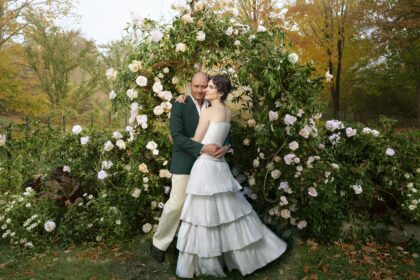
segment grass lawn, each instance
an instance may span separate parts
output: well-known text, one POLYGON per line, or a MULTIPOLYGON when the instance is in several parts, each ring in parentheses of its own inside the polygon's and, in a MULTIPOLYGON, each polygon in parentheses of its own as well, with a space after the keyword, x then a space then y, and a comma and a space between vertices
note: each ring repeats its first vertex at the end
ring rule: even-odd
MULTIPOLYGON (((175 279, 176 251, 172 246, 168 251, 165 263, 159 264, 148 256, 148 241, 140 239, 109 248, 95 246, 83 245, 65 250, 52 249, 45 253, 32 255, 24 254, 18 254, 6 245, 0 245, 0 280, 19 279, 87 279, 91 280, 100 279, 160 279, 175 279)), ((338 243, 322 245, 307 239, 307 241, 299 241, 290 246, 286 254, 266 267, 245 278, 255 280, 282 279, 286 280, 293 279, 315 280, 320 279, 333 279, 337 280, 346 279, 420 279, 420 259, 417 253, 407 252, 403 245, 379 244, 375 243, 357 244, 338 243)), ((228 279, 244 279, 238 272, 228 272, 228 279)), ((213 279, 202 277, 198 279, 213 279)))

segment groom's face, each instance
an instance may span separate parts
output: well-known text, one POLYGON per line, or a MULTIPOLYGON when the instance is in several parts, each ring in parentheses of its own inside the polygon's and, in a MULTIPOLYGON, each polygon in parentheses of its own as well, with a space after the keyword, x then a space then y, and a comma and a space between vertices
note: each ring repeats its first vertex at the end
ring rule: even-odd
POLYGON ((208 79, 205 75, 201 75, 199 74, 193 77, 191 84, 191 94, 194 98, 194 99, 198 101, 202 101, 204 98, 206 91, 205 91, 207 87, 208 83, 208 79))

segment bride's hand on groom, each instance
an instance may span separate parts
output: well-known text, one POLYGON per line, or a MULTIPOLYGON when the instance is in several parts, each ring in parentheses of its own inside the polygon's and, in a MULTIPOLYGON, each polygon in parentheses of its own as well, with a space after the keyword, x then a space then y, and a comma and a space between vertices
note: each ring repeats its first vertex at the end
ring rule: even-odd
POLYGON ((186 98, 189 96, 187 95, 181 95, 177 97, 176 100, 178 103, 185 104, 186 98))

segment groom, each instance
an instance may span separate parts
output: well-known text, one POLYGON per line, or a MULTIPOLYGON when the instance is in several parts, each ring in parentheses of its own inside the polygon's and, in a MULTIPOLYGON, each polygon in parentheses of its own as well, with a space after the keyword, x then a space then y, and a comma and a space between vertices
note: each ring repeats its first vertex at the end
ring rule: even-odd
POLYGON ((170 131, 173 141, 172 156, 170 168, 172 175, 172 188, 169 199, 166 203, 163 210, 156 233, 154 234, 151 246, 151 254, 158 262, 164 262, 164 253, 173 239, 180 221, 181 212, 186 196, 186 189, 191 169, 197 157, 203 153, 220 158, 226 154, 228 147, 221 147, 215 144, 202 144, 191 140, 195 133, 201 112, 208 107, 208 103, 204 98, 208 82, 208 75, 202 72, 198 72, 193 77, 190 85, 191 95, 187 97, 184 104, 176 102, 172 106, 170 121, 170 131))

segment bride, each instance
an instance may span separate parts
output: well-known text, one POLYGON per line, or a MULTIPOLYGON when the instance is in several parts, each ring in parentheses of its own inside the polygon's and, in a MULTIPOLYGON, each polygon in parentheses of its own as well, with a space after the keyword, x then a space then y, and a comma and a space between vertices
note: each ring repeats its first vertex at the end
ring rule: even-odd
MULTIPOLYGON (((201 274, 217 277, 226 277, 222 267, 227 267, 227 270, 238 269, 242 275, 247 275, 273 261, 285 252, 287 245, 263 224, 241 192, 241 186, 233 177, 224 158, 218 158, 203 154, 195 161, 186 190, 187 197, 182 210, 181 218, 182 222, 178 234, 177 248, 179 253, 176 271, 177 276, 185 278, 192 278, 201 274)), ((224 102, 231 89, 231 84, 229 78, 223 75, 217 75, 210 78, 206 92, 205 99, 211 103, 211 107, 205 109, 202 113, 193 140, 203 143, 213 143, 222 145, 230 130, 231 112, 224 102)))

